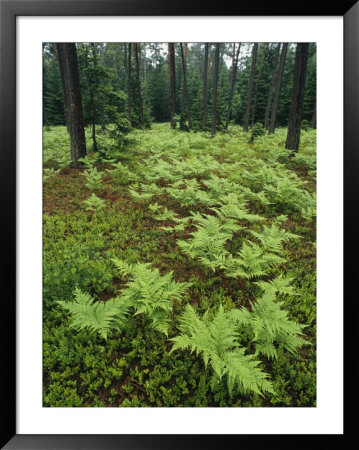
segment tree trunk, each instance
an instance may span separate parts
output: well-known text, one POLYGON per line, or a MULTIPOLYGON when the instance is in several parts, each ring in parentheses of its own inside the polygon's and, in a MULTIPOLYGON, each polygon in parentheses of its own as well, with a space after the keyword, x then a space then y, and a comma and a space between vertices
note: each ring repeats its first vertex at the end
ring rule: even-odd
POLYGON ((306 76, 308 55, 309 43, 298 43, 296 50, 294 75, 292 97, 290 114, 288 130, 285 148, 298 152, 300 137, 300 132, 303 109, 306 76))
POLYGON ((58 43, 54 44, 57 51, 61 77, 63 81, 64 94, 67 111, 68 124, 71 144, 71 151, 72 167, 78 168, 82 166, 78 160, 86 156, 86 144, 85 137, 82 104, 76 47, 74 43, 58 43))
MULTIPOLYGON (((98 151, 98 147, 96 139, 96 131, 95 127, 96 121, 96 108, 94 98, 94 90, 92 85, 91 87, 91 82, 89 82, 90 97, 90 101, 92 110, 92 132, 93 148, 96 153, 98 151)), ((92 50, 94 59, 94 64, 95 68, 97 66, 96 55, 94 44, 95 43, 91 43, 92 50)), ((87 66, 87 61, 86 64, 87 66)))
POLYGON ((252 60, 251 71, 249 87, 248 91, 246 108, 245 119, 243 128, 246 133, 248 130, 250 116, 250 112, 252 99, 252 93, 253 89, 254 79, 256 64, 258 45, 258 43, 254 43, 252 51, 252 60))
POLYGON ((174 118, 176 114, 176 96, 175 73, 175 52, 174 43, 168 43, 169 76, 170 80, 171 96, 171 126, 174 130, 176 126, 176 123, 174 118))
POLYGON ((267 102, 265 113, 264 127, 268 129, 269 123, 269 116, 270 114, 273 95, 277 70, 281 44, 279 43, 278 42, 276 50, 272 76, 269 93, 268 97, 267 102))
MULTIPOLYGON (((100 97, 99 110, 101 126, 101 130, 103 131, 106 131, 105 121, 104 102, 103 102, 100 97)), ((90 44, 92 48, 94 65, 95 69, 97 67, 97 63, 96 48, 94 44, 95 43, 90 43, 90 44)), ((99 81, 96 74, 96 86, 100 85, 99 84, 99 81)))
POLYGON ((235 43, 233 43, 232 65, 231 83, 229 101, 226 120, 225 126, 225 130, 227 130, 229 125, 231 110, 233 97, 234 89, 236 78, 237 69, 241 44, 239 42, 236 54, 235 53, 235 43))
POLYGON ((128 46, 128 55, 127 74, 127 95, 128 113, 128 117, 130 124, 131 128, 132 126, 132 121, 131 102, 131 43, 129 43, 128 46))
POLYGON ((137 43, 134 43, 134 50, 135 62, 136 76, 136 80, 138 95, 139 102, 140 118, 141 127, 145 126, 144 125, 143 108, 142 96, 139 69, 138 50, 137 43))
POLYGON ((59 66, 61 81, 63 94, 64 110, 65 120, 66 126, 68 133, 70 133, 69 124, 68 112, 67 99, 65 93, 65 85, 64 74, 61 69, 60 67, 60 63, 58 49, 58 45, 54 43, 53 46, 57 61, 59 66))
POLYGON ((281 54, 280 63, 278 71, 277 82, 276 90, 272 108, 270 125, 269 130, 269 134, 273 134, 275 130, 276 119, 278 106, 283 75, 288 44, 287 43, 283 43, 281 54))
POLYGON ((215 54, 214 69, 213 88, 213 92, 212 113, 212 123, 211 132, 212 138, 216 133, 216 111, 217 95, 218 75, 219 65, 219 61, 220 45, 218 42, 215 46, 215 54))
MULTIPOLYGON (((191 130, 192 126, 191 120, 190 107, 188 91, 187 83, 186 70, 186 58, 184 54, 183 47, 182 43, 180 43, 181 57, 182 61, 183 75, 183 86, 184 98, 186 99, 187 111, 188 125, 188 129, 191 130)), ((186 48, 186 55, 187 53, 187 44, 185 44, 186 48)))
POLYGON ((258 72, 255 89, 255 93, 254 98, 252 112, 251 123, 253 126, 255 118, 255 114, 257 99, 259 83, 261 78, 262 71, 264 60, 265 51, 266 47, 266 43, 264 43, 262 49, 261 58, 259 66, 258 72))
POLYGON ((204 73, 204 81, 203 94, 204 104, 203 113, 202 130, 205 131, 207 127, 208 104, 208 88, 209 56, 209 45, 207 42, 205 45, 205 52, 204 73))

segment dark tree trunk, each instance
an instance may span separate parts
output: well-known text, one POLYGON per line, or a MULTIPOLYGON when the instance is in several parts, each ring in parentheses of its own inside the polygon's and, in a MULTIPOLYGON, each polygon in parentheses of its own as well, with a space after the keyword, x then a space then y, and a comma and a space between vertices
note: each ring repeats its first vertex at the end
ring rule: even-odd
POLYGON ((265 51, 266 47, 266 43, 264 43, 262 49, 261 58, 259 66, 258 72, 255 89, 255 93, 254 98, 252 112, 251 123, 253 126, 255 118, 255 114, 257 99, 259 83, 261 78, 262 71, 264 60, 265 51))
POLYGON ((140 119, 141 127, 145 126, 144 125, 143 108, 141 86, 139 69, 138 50, 137 43, 134 43, 134 53, 135 59, 136 79, 137 88, 139 104, 140 115, 140 119))
MULTIPOLYGON (((182 43, 180 43, 181 57, 182 61, 183 75, 183 89, 184 97, 186 100, 187 109, 188 127, 190 131, 192 127, 191 119, 190 108, 190 107, 188 91, 187 83, 186 70, 186 58, 184 54, 183 47, 182 43)), ((187 53, 187 44, 185 44, 186 46, 186 55, 187 53)))
POLYGON ((86 156, 86 144, 85 137, 82 104, 76 47, 74 43, 59 43, 55 44, 57 52, 61 76, 63 83, 65 102, 67 111, 68 125, 71 144, 71 151, 72 167, 78 168, 82 166, 78 160, 86 156))
POLYGON ((56 57, 59 67, 60 71, 60 75, 62 87, 63 95, 64 109, 65 121, 68 133, 70 133, 69 124, 68 112, 67 99, 65 92, 66 92, 64 74, 61 69, 60 66, 60 62, 58 50, 58 45, 54 43, 53 46, 56 57))
POLYGON ((132 126, 132 121, 131 102, 131 53, 131 43, 129 43, 128 46, 128 55, 127 74, 127 95, 128 113, 128 117, 130 124, 131 128, 132 126))
POLYGON ((215 45, 215 58, 214 65, 213 86, 213 92, 212 113, 212 119, 211 134, 213 137, 216 133, 216 112, 217 96, 218 74, 219 66, 219 62, 220 44, 218 43, 216 44, 215 45))
POLYGON ((300 138, 300 131, 302 118, 305 86, 307 66, 309 43, 298 43, 296 48, 295 63, 292 97, 290 114, 288 130, 285 148, 298 153, 300 138))
POLYGON ((254 80, 256 65, 257 53, 258 47, 258 43, 254 43, 252 51, 252 60, 251 71, 249 87, 247 96, 247 100, 245 118, 244 124, 243 128, 246 133, 248 130, 250 116, 250 112, 252 100, 252 95, 254 80))
MULTIPOLYGON (((90 100, 92 112, 92 132, 93 148, 96 153, 98 151, 98 147, 96 139, 96 108, 94 98, 94 90, 93 86, 91 82, 94 80, 89 80, 90 89, 90 100)), ((94 43, 91 43, 92 50, 94 59, 94 66, 96 67, 97 65, 95 48, 94 43)), ((95 85, 97 85, 97 80, 95 80, 95 85)), ((87 66, 87 61, 86 64, 87 66)))
MULTIPOLYGON (((104 105, 103 100, 102 102, 100 98, 99 109, 100 118, 101 126, 101 130, 106 132, 105 119, 104 105)), ((94 44, 95 43, 90 43, 92 49, 94 61, 94 66, 96 69, 97 65, 97 61, 96 48, 94 44)), ((99 81, 96 74, 96 78, 95 83, 97 87, 99 85, 99 81)))
POLYGON ((203 97, 204 101, 203 99, 204 104, 203 113, 202 130, 205 131, 207 127, 208 104, 208 83, 209 61, 209 45, 207 42, 205 45, 205 51, 204 72, 204 78, 203 97))
POLYGON ((278 106, 283 75, 288 44, 287 43, 283 43, 281 54, 279 69, 278 68, 277 84, 272 108, 270 125, 269 130, 269 134, 273 134, 275 130, 276 119, 278 106))
POLYGON ((232 66, 231 83, 229 100, 227 113, 225 126, 225 130, 227 130, 229 124, 232 105, 233 96, 235 83, 236 79, 237 69, 241 44, 239 42, 236 54, 235 53, 235 42, 233 45, 232 66))
POLYGON ((277 69, 280 51, 281 44, 278 43, 277 46, 276 50, 272 76, 269 93, 267 100, 266 108, 265 113, 264 127, 268 129, 269 123, 269 117, 271 109, 273 94, 275 84, 277 69))
POLYGON ((176 127, 176 123, 174 118, 176 114, 176 96, 175 73, 175 54, 174 43, 168 43, 168 49, 169 69, 169 73, 171 93, 171 126, 173 129, 176 127))
MULTIPOLYGON (((43 75, 42 96, 42 108, 43 126, 49 127, 48 126, 48 121, 47 117, 45 101, 44 94, 44 88, 45 70, 45 66, 43 63, 43 72, 42 70, 43 75)), ((44 48, 44 43, 43 45, 43 50, 44 48)))

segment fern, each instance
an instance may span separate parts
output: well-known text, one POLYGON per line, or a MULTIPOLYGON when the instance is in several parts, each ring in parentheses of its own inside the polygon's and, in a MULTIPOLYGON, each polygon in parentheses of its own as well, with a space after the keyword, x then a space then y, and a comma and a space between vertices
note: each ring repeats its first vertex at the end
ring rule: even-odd
POLYGON ((178 349, 188 349, 197 355, 201 354, 205 364, 206 368, 210 365, 216 377, 220 380, 226 378, 229 392, 232 393, 234 387, 236 387, 244 394, 255 392, 262 395, 262 392, 269 392, 274 393, 271 383, 267 379, 269 376, 258 367, 259 361, 254 360, 254 355, 245 355, 245 350, 240 348, 239 349, 238 336, 235 325, 221 305, 214 319, 210 320, 206 312, 201 320, 190 305, 187 305, 180 319, 180 323, 179 327, 181 334, 171 340, 174 344, 170 353, 178 349))
POLYGON ((233 233, 241 229, 232 219, 228 219, 224 222, 214 216, 207 215, 203 216, 199 214, 192 213, 193 220, 200 223, 199 224, 196 231, 192 233, 192 239, 189 241, 177 240, 177 243, 184 253, 188 254, 191 257, 198 257, 203 264, 214 270, 216 269, 215 262, 224 255, 228 254, 228 252, 224 246, 227 240, 231 239, 233 233))
POLYGON ((95 211, 103 209, 105 206, 105 201, 94 194, 93 194, 85 201, 84 201, 86 208, 84 209, 91 211, 95 211))
POLYGON ((98 332, 105 340, 112 330, 121 330, 125 324, 124 319, 128 311, 128 305, 124 300, 117 297, 105 303, 101 302, 94 302, 94 299, 87 293, 85 293, 77 288, 74 292, 75 302, 70 302, 58 301, 57 303, 59 304, 71 314, 71 325, 74 329, 79 330, 87 328, 92 332, 98 332))
POLYGON ((176 220, 175 213, 172 211, 167 209, 167 207, 164 207, 163 212, 155 216, 155 220, 161 221, 165 221, 170 220, 174 221, 176 220))
POLYGON ((268 358, 277 358, 277 352, 274 343, 294 354, 297 353, 297 349, 308 342, 301 338, 302 330, 305 326, 290 320, 286 311, 281 309, 283 302, 276 301, 276 296, 274 290, 269 290, 264 293, 262 297, 251 304, 252 312, 244 308, 240 310, 232 310, 230 314, 234 321, 243 328, 250 329, 252 334, 252 340, 255 344, 256 350, 256 354, 262 353, 268 358))
POLYGON ((224 194, 234 194, 239 193, 240 187, 236 184, 228 179, 219 177, 212 173, 209 180, 204 180, 203 183, 210 191, 210 193, 213 197, 218 198, 223 197, 224 194))
POLYGON ((167 335, 170 322, 169 315, 172 311, 173 305, 173 300, 181 300, 186 290, 192 283, 183 283, 172 281, 172 271, 162 276, 157 269, 152 269, 148 263, 142 263, 134 265, 130 265, 116 258, 112 260, 122 276, 131 276, 132 280, 127 283, 127 288, 121 293, 120 297, 125 303, 130 305, 135 311, 134 315, 143 314, 149 318, 152 322, 152 326, 157 330, 162 332, 167 335))
POLYGON ((129 191, 131 195, 135 200, 140 201, 148 200, 154 196, 154 193, 150 192, 147 192, 139 193, 133 189, 129 189, 129 191))
POLYGON ((267 251, 257 244, 249 241, 244 242, 240 251, 237 255, 237 257, 230 256, 224 261, 222 266, 225 270, 226 276, 237 278, 237 277, 250 279, 268 274, 270 270, 285 261, 283 258, 273 253, 267 251))
POLYGON ((98 191, 101 188, 102 184, 102 173, 97 171, 97 168, 91 168, 91 169, 84 171, 82 174, 86 180, 85 186, 90 190, 94 191, 98 191))
POLYGON ((229 194, 226 196, 221 196, 221 204, 220 208, 210 208, 217 213, 217 215, 223 219, 227 218, 231 218, 237 220, 246 220, 249 222, 257 222, 265 219, 259 215, 251 214, 246 210, 245 204, 241 204, 239 197, 233 194, 229 194))
POLYGON ((153 328, 167 335, 170 322, 169 315, 172 311, 173 305, 173 300, 181 300, 186 290, 192 284, 172 281, 172 271, 162 276, 157 269, 151 269, 149 263, 130 264, 115 258, 113 262, 122 277, 130 277, 131 279, 127 284, 127 288, 116 297, 106 302, 95 302, 91 296, 76 289, 74 302, 57 302, 64 308, 68 310, 71 315, 71 325, 77 330, 88 328, 93 332, 97 332, 106 340, 110 331, 123 329, 125 322, 125 317, 132 311, 133 315, 143 314, 151 320, 153 328))
POLYGON ((150 212, 156 212, 162 208, 161 204, 160 206, 156 201, 155 203, 148 205, 150 210, 152 211, 150 212))
POLYGON ((267 250, 276 253, 282 253, 282 243, 287 241, 291 239, 298 239, 301 237, 294 234, 286 231, 283 229, 279 229, 276 225, 272 224, 271 227, 264 226, 263 231, 260 233, 250 230, 250 233, 254 236, 260 241, 262 245, 264 250, 267 250))
POLYGON ((214 204, 215 202, 211 195, 204 191, 200 190, 199 185, 196 179, 189 179, 191 180, 186 180, 175 183, 170 187, 166 188, 166 192, 183 206, 188 206, 192 205, 203 204, 208 206, 214 204))
POLYGON ((267 282, 263 281, 259 281, 254 283, 260 287, 262 291, 267 292, 279 293, 284 294, 293 295, 297 295, 294 289, 290 284, 290 282, 294 279, 285 277, 282 274, 272 280, 267 282))

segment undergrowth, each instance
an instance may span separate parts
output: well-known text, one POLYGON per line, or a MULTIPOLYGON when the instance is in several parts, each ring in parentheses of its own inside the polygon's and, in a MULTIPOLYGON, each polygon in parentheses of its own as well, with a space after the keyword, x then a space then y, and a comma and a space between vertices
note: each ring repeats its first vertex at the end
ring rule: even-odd
MULTIPOLYGON (((128 146, 113 153, 111 136, 101 135, 102 149, 109 143, 106 157, 91 153, 83 160, 83 170, 69 169, 69 140, 64 126, 44 130, 43 299, 43 405, 49 407, 137 407, 150 406, 218 407, 316 406, 316 401, 316 216, 316 139, 314 130, 302 130, 300 151, 293 157, 284 149, 286 129, 277 129, 274 135, 258 133, 252 138, 236 126, 230 126, 226 134, 219 133, 212 139, 208 133, 186 133, 169 129, 169 124, 154 124, 151 130, 130 132, 128 146)), ((90 128, 85 136, 90 140, 90 128)))

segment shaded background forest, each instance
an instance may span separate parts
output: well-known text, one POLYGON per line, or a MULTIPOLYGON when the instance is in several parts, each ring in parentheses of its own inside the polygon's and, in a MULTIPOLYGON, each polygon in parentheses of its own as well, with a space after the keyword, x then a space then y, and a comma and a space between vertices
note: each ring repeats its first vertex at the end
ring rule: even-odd
MULTIPOLYGON (((171 73, 168 55, 168 45, 160 43, 76 43, 80 79, 84 121, 85 127, 95 122, 104 128, 107 124, 128 118, 133 128, 150 127, 152 122, 169 122, 171 118, 171 73)), ((280 63, 279 53, 283 51, 283 44, 273 43, 241 43, 229 119, 231 123, 244 125, 253 58, 253 47, 257 44, 249 119, 249 126, 259 122, 265 125, 266 109, 271 110, 274 98, 280 63), (271 88, 272 103, 268 105, 271 88)), ((195 131, 203 129, 205 66, 205 43, 174 44, 175 60, 174 78, 175 84, 175 118, 180 128, 188 130, 187 103, 188 98, 191 119, 191 129, 195 131), (184 67, 187 80, 188 96, 184 95, 184 67)), ((44 125, 65 125, 64 103, 59 69, 53 45, 47 42, 43 47, 44 66, 43 64, 44 125)), ((221 43, 219 47, 218 74, 218 83, 216 99, 216 130, 225 129, 233 75, 233 62, 239 44, 221 43)), ((275 124, 281 127, 288 126, 292 94, 296 44, 288 44, 286 54, 275 124)), ((303 126, 316 128, 316 45, 312 42, 309 46, 303 110, 303 126)), ((216 44, 208 44, 208 80, 208 112, 206 129, 210 130, 213 95, 216 44)))

